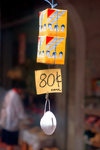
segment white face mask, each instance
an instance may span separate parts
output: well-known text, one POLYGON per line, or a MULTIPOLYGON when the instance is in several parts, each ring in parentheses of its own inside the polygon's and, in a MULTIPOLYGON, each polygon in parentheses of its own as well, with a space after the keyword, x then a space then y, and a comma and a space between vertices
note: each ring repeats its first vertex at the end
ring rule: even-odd
POLYGON ((46 95, 46 100, 45 104, 44 113, 43 117, 41 118, 40 125, 42 129, 45 133, 45 134, 49 135, 53 134, 54 130, 55 131, 57 123, 56 119, 54 115, 50 110, 50 100, 48 98, 48 92, 46 95), (47 101, 49 105, 49 111, 46 112, 46 111, 47 101))
POLYGON ((40 125, 42 129, 45 133, 45 134, 49 135, 53 134, 54 130, 55 131, 57 123, 56 119, 54 115, 51 111, 49 111, 45 112, 45 113, 41 119, 40 124, 40 125))

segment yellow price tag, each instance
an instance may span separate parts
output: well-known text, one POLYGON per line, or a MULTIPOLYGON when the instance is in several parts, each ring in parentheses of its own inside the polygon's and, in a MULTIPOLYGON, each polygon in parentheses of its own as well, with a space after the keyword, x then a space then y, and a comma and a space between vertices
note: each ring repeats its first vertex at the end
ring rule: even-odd
POLYGON ((35 77, 36 87, 37 95, 45 93, 62 93, 62 80, 61 73, 61 69, 47 69, 45 70, 41 70, 35 71, 35 77))

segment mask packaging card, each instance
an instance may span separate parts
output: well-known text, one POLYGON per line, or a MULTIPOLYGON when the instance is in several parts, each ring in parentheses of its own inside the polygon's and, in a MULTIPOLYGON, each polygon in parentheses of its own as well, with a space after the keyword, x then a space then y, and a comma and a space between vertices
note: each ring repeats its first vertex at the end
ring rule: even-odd
POLYGON ((46 9, 46 10, 39 12, 39 35, 42 36, 53 36, 66 37, 67 35, 67 10, 53 9, 46 9))
POLYGON ((37 62, 45 63, 50 64, 64 64, 65 58, 65 48, 66 38, 62 37, 57 37, 43 36, 39 36, 38 39, 38 45, 37 58, 37 62), (55 50, 56 48, 56 52, 55 50))
POLYGON ((53 9, 47 9, 40 12, 39 13, 39 32, 38 43, 37 58, 37 62, 41 63, 52 64, 59 64, 63 65, 65 61, 65 49, 67 33, 67 10, 53 9))

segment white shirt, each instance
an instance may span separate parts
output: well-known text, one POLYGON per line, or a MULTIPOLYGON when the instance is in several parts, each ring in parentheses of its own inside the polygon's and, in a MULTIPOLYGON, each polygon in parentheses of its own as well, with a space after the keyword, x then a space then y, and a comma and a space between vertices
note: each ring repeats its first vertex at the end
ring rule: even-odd
POLYGON ((18 130, 19 126, 19 120, 22 119, 26 119, 26 117, 23 106, 21 102, 21 99, 18 93, 12 89, 13 90, 10 90, 6 93, 3 104, 1 111, 1 119, 0 117, 1 124, 3 128, 9 131, 14 131, 18 130))

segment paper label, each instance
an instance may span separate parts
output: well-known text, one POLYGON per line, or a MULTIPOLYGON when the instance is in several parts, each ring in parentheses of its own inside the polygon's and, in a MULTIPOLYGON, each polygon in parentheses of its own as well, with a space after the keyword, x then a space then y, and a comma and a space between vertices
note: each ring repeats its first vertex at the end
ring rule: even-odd
POLYGON ((44 70, 41 70, 35 71, 35 79, 36 87, 37 95, 47 93, 62 93, 62 82, 61 69, 48 69, 44 70))

